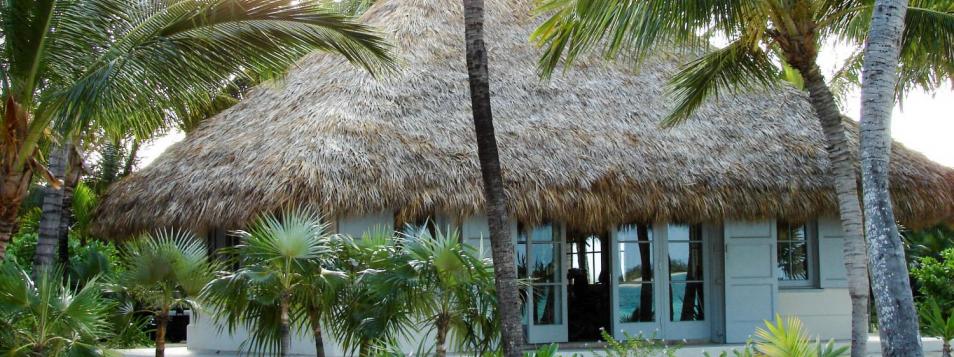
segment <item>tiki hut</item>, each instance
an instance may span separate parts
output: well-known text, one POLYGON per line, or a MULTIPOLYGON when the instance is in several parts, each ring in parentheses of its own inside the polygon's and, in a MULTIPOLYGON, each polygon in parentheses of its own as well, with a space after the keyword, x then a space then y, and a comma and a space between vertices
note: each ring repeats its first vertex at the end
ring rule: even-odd
MULTIPOLYGON (((451 0, 384 0, 363 16, 393 41, 400 70, 377 80, 339 57, 318 52, 300 61, 281 82, 258 86, 241 103, 208 120, 151 164, 112 187, 99 208, 96 233, 117 239, 159 227, 180 227, 202 232, 216 227, 237 228, 259 214, 291 205, 311 205, 334 217, 390 210, 400 217, 437 213, 461 216, 481 211, 483 203, 466 74, 461 5, 451 0)), ((657 126, 673 104, 665 94, 666 81, 691 55, 675 52, 659 54, 638 68, 595 58, 582 59, 570 72, 542 82, 535 68, 540 51, 527 40, 538 21, 529 15, 531 1, 487 1, 487 35, 496 130, 512 216, 521 221, 558 220, 584 228, 629 221, 669 221, 694 222, 773 217, 803 218, 837 212, 822 132, 803 92, 785 85, 713 99, 684 124, 668 130, 657 126)), ((905 224, 919 226, 950 218, 954 212, 954 171, 896 143, 890 172, 897 217, 905 224)), ((852 144, 857 142, 857 124, 847 120, 852 144)))

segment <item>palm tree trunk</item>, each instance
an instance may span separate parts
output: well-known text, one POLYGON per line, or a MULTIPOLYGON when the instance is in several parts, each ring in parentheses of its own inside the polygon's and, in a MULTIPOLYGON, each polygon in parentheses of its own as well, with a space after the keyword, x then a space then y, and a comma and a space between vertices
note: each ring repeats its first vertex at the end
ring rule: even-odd
MULTIPOLYGON (((43 190, 42 216, 39 223, 38 236, 33 265, 33 271, 34 275, 48 271, 54 263, 60 235, 61 224, 60 220, 63 216, 63 188, 56 188, 48 185, 43 190)), ((62 180, 66 173, 68 157, 69 145, 56 145, 50 149, 48 168, 56 179, 62 180)))
POLYGON ((155 357, 164 357, 165 349, 165 337, 168 324, 169 316, 169 306, 164 306, 159 313, 157 317, 157 325, 155 347, 155 357))
POLYGON ((287 356, 290 347, 290 319, 289 306, 290 296, 288 292, 283 292, 280 297, 279 305, 280 309, 280 347, 279 356, 287 356))
POLYGON ((441 314, 436 321, 437 328, 436 341, 436 357, 446 357, 447 353, 446 348, 446 342, 449 326, 450 318, 445 314, 441 314))
POLYGON ((855 160, 852 156, 841 115, 832 95, 816 63, 812 61, 797 67, 805 82, 805 86, 809 93, 811 104, 820 121, 826 140, 831 174, 835 187, 842 227, 845 235, 844 246, 844 259, 852 308, 851 357, 865 357, 869 316, 868 306, 869 296, 869 286, 861 204, 858 196, 859 190, 855 167, 855 160))
POLYGON ((949 341, 945 340, 942 345, 942 357, 951 357, 952 355, 952 349, 951 345, 949 341))
POLYGON ((506 199, 492 117, 487 54, 483 38, 483 0, 463 0, 465 23, 466 56, 478 154, 481 170, 494 266, 495 282, 498 299, 498 312, 501 323, 501 343, 505 357, 518 357, 522 355, 523 331, 520 319, 520 304, 513 247, 507 213, 506 199))
POLYGON ((32 170, 27 169, 22 172, 12 172, 6 168, 6 162, 0 160, 0 261, 4 260, 6 249, 16 229, 19 210, 20 206, 28 191, 32 177, 32 170))
POLYGON ((325 357, 325 354, 323 341, 321 325, 320 323, 321 319, 321 313, 318 309, 314 308, 309 308, 308 311, 310 327, 311 327, 315 343, 316 357, 325 357))
POLYGON ((69 278, 69 260, 70 256, 69 247, 69 236, 74 222, 73 211, 73 199, 75 190, 83 173, 82 161, 83 159, 77 151, 75 146, 71 143, 69 146, 66 175, 64 177, 62 197, 62 217, 60 218, 59 243, 59 255, 58 259, 59 263, 63 268, 64 278, 64 282, 69 278))
POLYGON ((125 177, 129 175, 132 171, 137 161, 138 151, 140 147, 140 141, 134 137, 132 143, 129 153, 124 164, 123 172, 122 170, 120 177, 125 177))
POLYGON ((882 352, 886 356, 922 356, 923 352, 918 331, 918 318, 914 304, 903 247, 895 220, 889 189, 888 174, 891 148, 890 125, 898 78, 896 72, 907 4, 906 0, 878 0, 875 5, 868 40, 865 48, 861 99, 862 103, 860 142, 861 146, 863 193, 865 208, 865 231, 869 239, 868 253, 873 281, 874 300, 878 315, 882 352))

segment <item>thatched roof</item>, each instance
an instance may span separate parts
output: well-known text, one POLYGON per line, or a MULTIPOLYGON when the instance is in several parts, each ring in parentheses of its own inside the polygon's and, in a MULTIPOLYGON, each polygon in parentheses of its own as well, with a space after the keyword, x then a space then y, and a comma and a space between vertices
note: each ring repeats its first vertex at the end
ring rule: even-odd
MULTIPOLYGON (((408 217, 423 212, 467 214, 481 210, 483 199, 471 117, 464 51, 462 7, 457 0, 383 0, 365 14, 367 21, 383 28, 395 43, 402 70, 378 81, 336 56, 318 53, 306 58, 279 84, 254 89, 247 100, 209 120, 143 170, 114 185, 100 207, 97 231, 103 235, 120 237, 148 229, 173 226, 204 230, 212 227, 237 228, 258 214, 291 205, 310 204, 338 216, 393 209, 408 217)), ((808 217, 837 212, 822 134, 803 92, 786 87, 721 98, 706 106, 689 122, 671 130, 656 126, 671 104, 664 96, 665 81, 688 57, 663 53, 636 70, 595 59, 585 59, 570 73, 542 84, 535 70, 539 52, 527 39, 537 22, 527 14, 531 7, 504 0, 487 1, 487 41, 490 53, 494 115, 512 213, 525 222, 547 217, 590 227, 635 220, 705 221, 727 218, 808 217)), ((949 218, 954 212, 954 172, 898 145, 895 150, 891 174, 897 214, 905 223, 918 225, 949 218)))

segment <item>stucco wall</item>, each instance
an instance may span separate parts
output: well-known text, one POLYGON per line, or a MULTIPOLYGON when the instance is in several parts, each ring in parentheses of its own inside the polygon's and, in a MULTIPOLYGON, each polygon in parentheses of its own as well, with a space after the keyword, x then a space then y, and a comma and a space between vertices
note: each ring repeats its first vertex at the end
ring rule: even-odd
POLYGON ((818 336, 824 340, 833 338, 837 340, 850 339, 851 323, 851 305, 848 290, 843 288, 829 288, 825 289, 780 289, 779 294, 778 312, 783 316, 796 315, 804 324, 806 328, 812 336, 818 336))

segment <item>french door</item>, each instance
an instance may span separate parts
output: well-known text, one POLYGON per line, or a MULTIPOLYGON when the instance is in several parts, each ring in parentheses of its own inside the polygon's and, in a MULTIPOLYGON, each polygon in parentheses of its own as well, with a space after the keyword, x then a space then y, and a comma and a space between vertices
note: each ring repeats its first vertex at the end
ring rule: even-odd
POLYGON ((698 340, 710 338, 710 324, 707 317, 709 282, 707 244, 701 226, 673 224, 632 224, 618 227, 613 234, 612 254, 613 276, 612 282, 614 335, 621 339, 626 334, 672 340, 683 339, 698 340))
POLYGON ((530 280, 527 302, 524 305, 524 321, 528 343, 566 342, 568 334, 567 327, 566 284, 565 278, 566 272, 565 233, 558 224, 544 224, 531 227, 519 225, 516 246, 518 278, 530 280))

